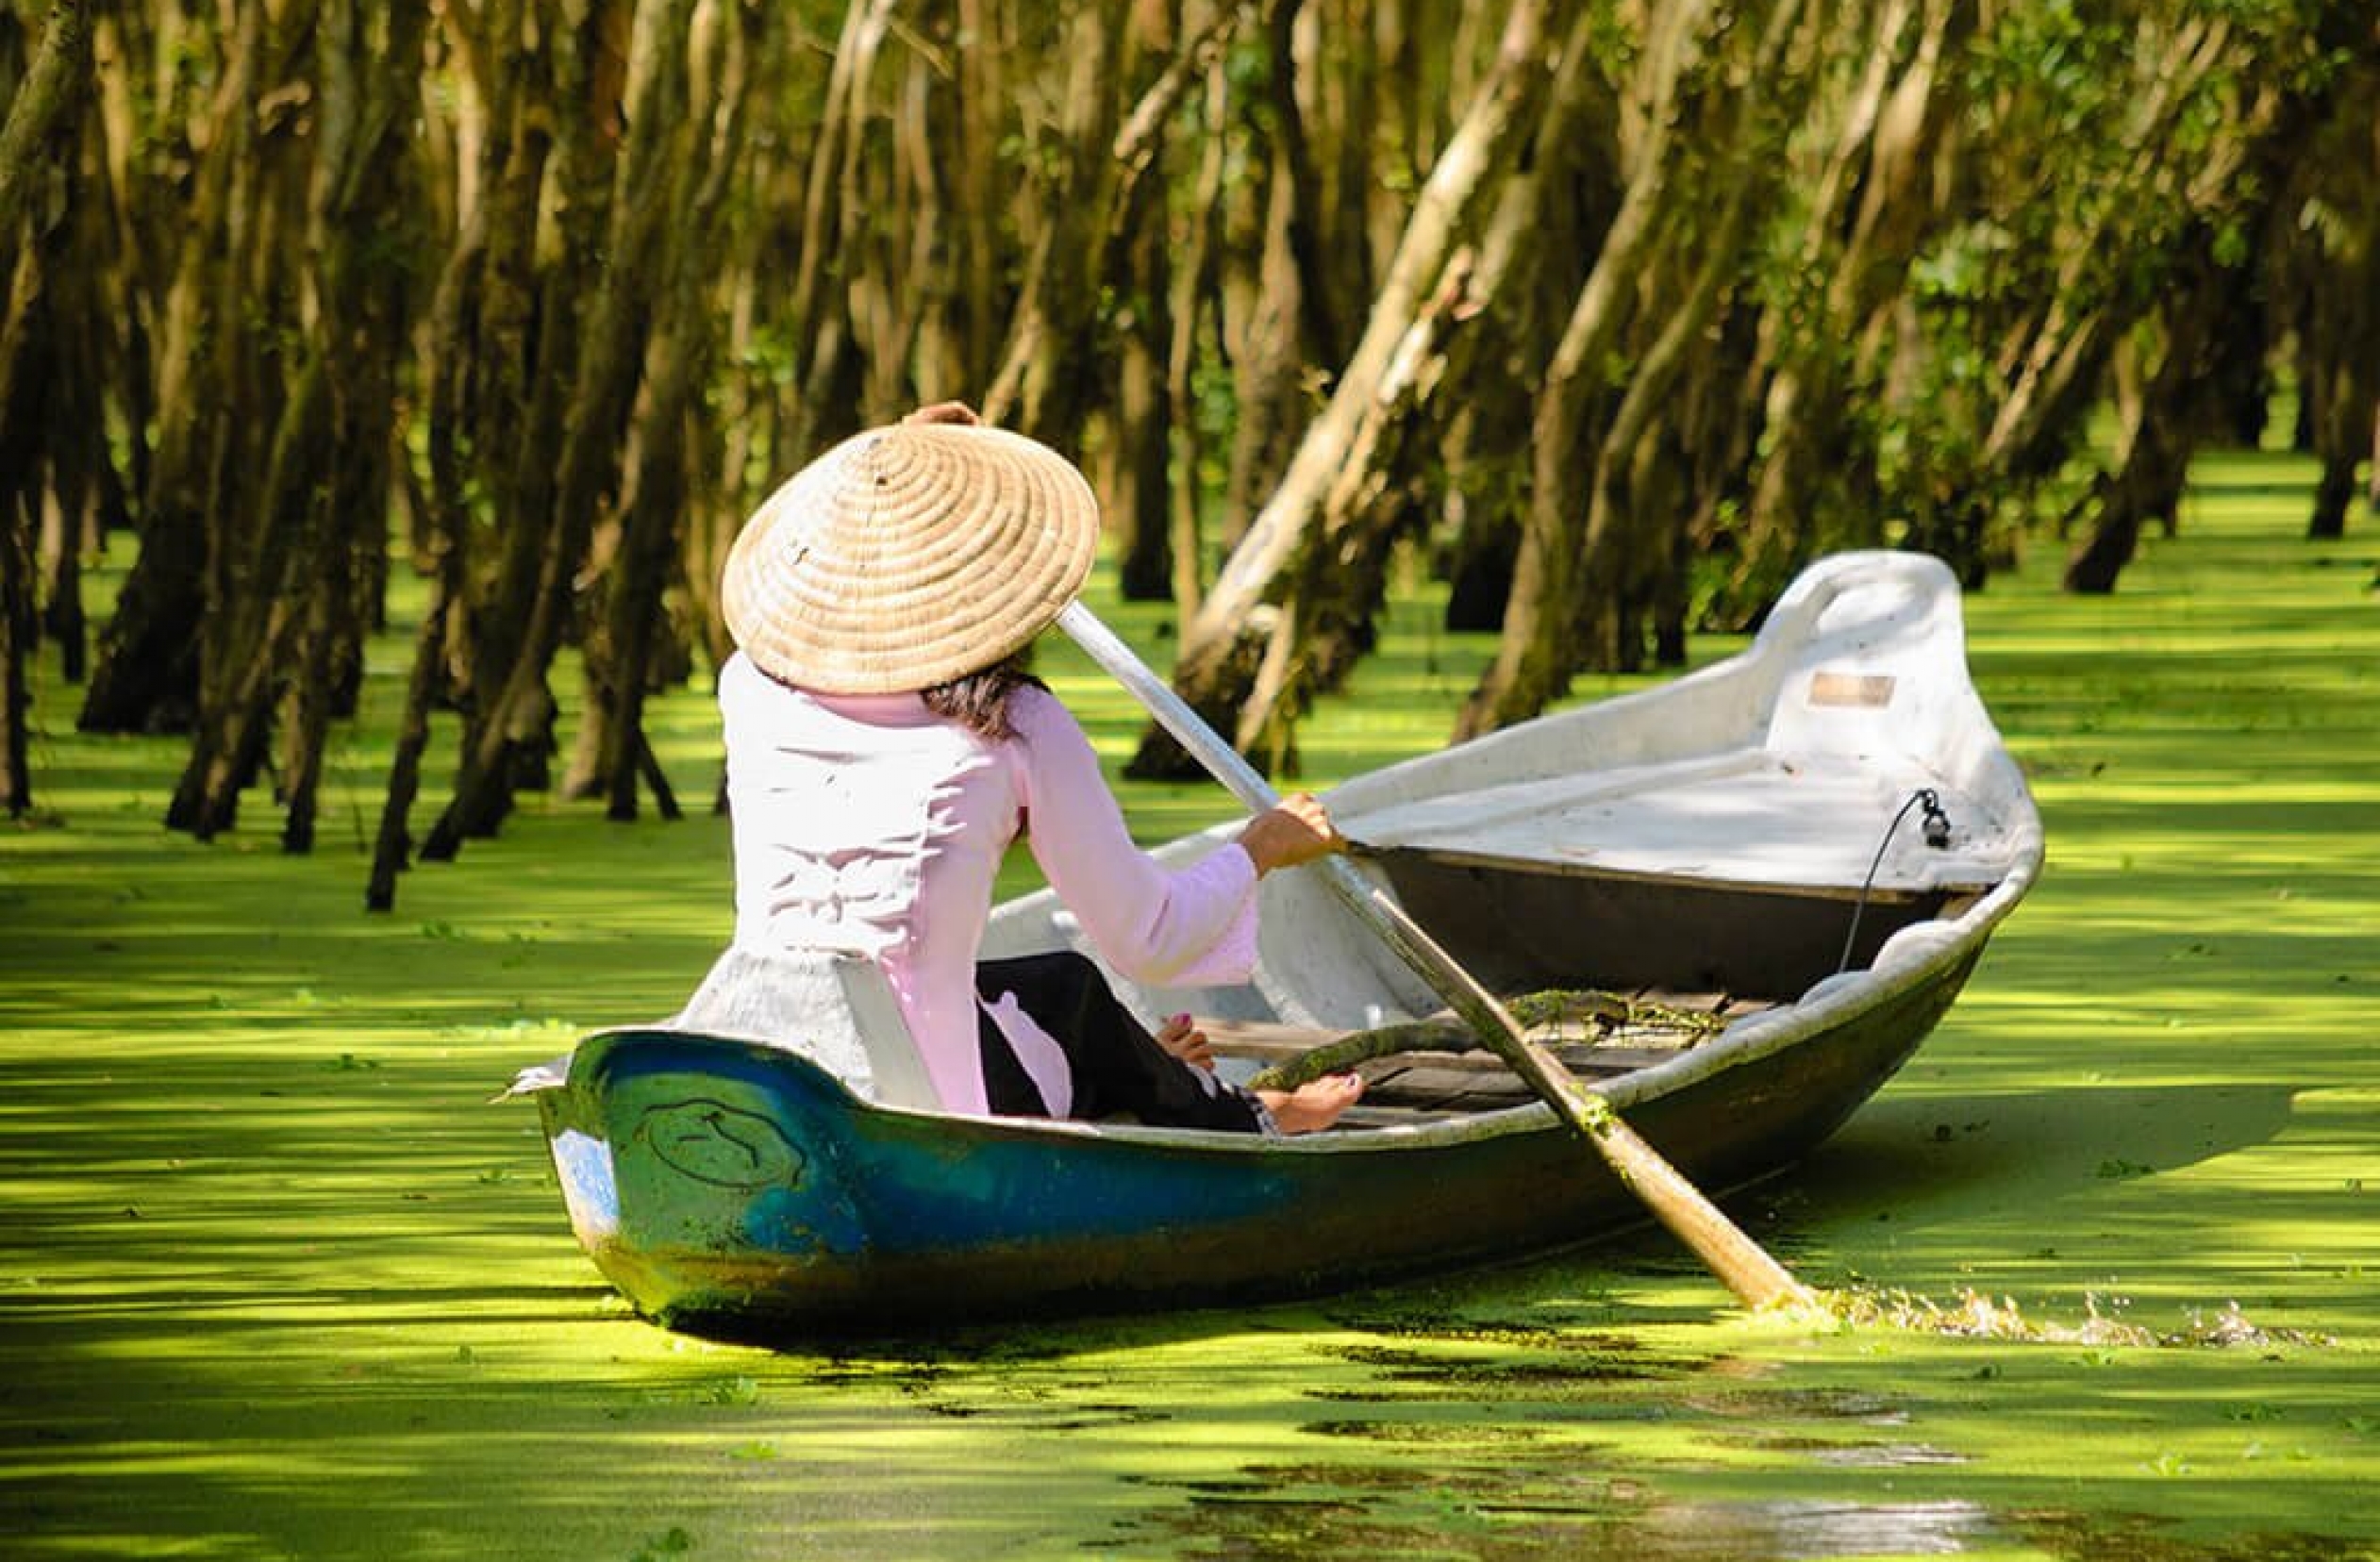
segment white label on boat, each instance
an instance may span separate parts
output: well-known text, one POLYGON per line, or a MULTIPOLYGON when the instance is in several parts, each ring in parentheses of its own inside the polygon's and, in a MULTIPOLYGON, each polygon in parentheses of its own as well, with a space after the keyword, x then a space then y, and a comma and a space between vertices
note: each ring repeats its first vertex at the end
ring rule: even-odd
POLYGON ((1896 679, 1891 675, 1854 673, 1836 672, 1820 672, 1813 674, 1808 695, 1809 704, 1816 706, 1881 707, 1889 704, 1896 679))

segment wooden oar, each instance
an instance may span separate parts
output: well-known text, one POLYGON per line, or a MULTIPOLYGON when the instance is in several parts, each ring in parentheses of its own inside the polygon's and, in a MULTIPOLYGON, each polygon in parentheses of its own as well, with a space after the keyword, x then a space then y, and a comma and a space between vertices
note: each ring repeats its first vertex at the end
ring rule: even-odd
MULTIPOLYGON (((1403 959, 1566 1123, 1599 1153, 1617 1177, 1749 1307, 1815 1304, 1818 1299, 1622 1120, 1603 1095, 1579 1082, 1550 1050, 1525 1037, 1509 1013, 1373 883, 1343 857, 1333 856, 1313 865, 1352 913, 1403 959)), ((1276 806, 1279 797, 1263 777, 1078 600, 1061 612, 1056 623, 1124 688, 1252 813, 1276 806)))

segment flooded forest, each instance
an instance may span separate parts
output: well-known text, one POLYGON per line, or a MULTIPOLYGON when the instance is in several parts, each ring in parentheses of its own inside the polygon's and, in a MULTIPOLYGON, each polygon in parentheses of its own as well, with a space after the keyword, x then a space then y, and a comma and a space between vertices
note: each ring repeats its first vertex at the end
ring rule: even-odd
MULTIPOLYGON (((1499 634, 1450 738, 1537 714, 1580 673, 1676 664, 1691 630, 1747 628, 1796 567, 1828 549, 1886 543, 1939 553, 1974 588, 2033 538, 2067 551, 2070 590, 2111 590, 2145 528, 2172 526, 2189 457, 2205 442, 2256 439, 2281 385, 2322 474, 2308 533, 2338 535, 2380 407, 2380 23, 2355 0, 2021 4, 1999 0, 1100 0, 1055 8, 1008 0, 458 0, 375 7, 354 0, 12 0, 0 7, 0 621, 8 808, 38 797, 25 723, 29 663, 54 655, 84 732, 186 735, 165 823, 206 839, 269 806, 290 852, 311 847, 326 739, 353 709, 364 644, 403 595, 414 652, 375 837, 370 904, 391 905, 399 869, 495 833, 524 790, 596 800, 611 819, 687 807, 643 729, 646 701, 724 656, 716 575, 728 539, 772 488, 830 440, 945 397, 1078 457, 1100 486, 1123 594, 1173 605, 1176 687, 1268 769, 1295 771, 1299 720, 1363 660, 1398 570, 1444 580, 1448 627, 1499 634), (80 574, 104 558, 123 579, 96 609, 80 574)), ((1181 774, 1185 756, 1153 730, 1133 773, 1181 774)))

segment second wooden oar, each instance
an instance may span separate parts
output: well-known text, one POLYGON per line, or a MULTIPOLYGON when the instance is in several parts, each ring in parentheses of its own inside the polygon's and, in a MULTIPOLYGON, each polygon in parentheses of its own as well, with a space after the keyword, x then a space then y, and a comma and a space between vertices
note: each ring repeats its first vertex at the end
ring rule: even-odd
MULTIPOLYGON (((1551 1051, 1525 1036, 1507 1011, 1374 884, 1344 858, 1332 856, 1314 864, 1333 891, 1368 928, 1384 940, 1563 1122, 1594 1147, 1616 1176, 1749 1307, 1817 1304, 1817 1298, 1626 1123, 1602 1095, 1579 1082, 1551 1051)), ((1078 600, 1061 612, 1056 623, 1130 693, 1251 812, 1262 812, 1279 801, 1270 783, 1078 600)))

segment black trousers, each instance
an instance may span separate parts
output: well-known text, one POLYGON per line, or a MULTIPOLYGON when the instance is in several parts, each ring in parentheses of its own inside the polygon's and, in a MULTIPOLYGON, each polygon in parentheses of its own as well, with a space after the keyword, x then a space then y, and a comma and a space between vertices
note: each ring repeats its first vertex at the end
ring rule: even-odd
MULTIPOLYGON (((1067 1116, 1087 1121, 1126 1114, 1148 1124, 1255 1132, 1263 1128, 1262 1107, 1250 1093, 1167 1054, 1114 995, 1093 962, 1073 951, 978 962, 975 978, 976 992, 990 1004, 1008 993, 1057 1042, 1066 1057, 1075 1096, 1067 1116)), ((990 1017, 978 1010, 979 1043, 989 1108, 997 1115, 1052 1116, 1039 1089, 990 1017)))

